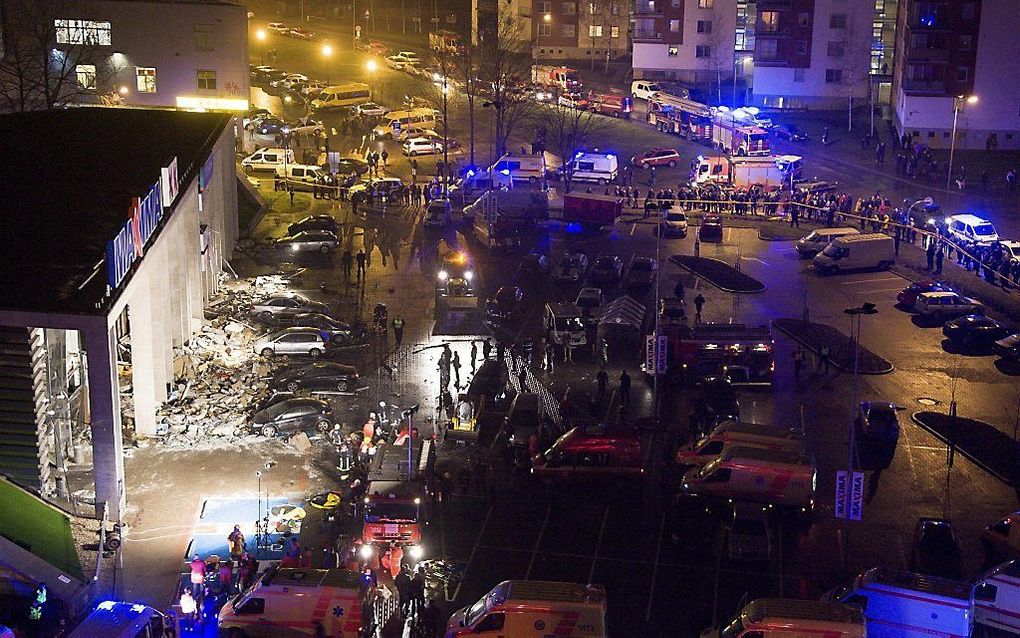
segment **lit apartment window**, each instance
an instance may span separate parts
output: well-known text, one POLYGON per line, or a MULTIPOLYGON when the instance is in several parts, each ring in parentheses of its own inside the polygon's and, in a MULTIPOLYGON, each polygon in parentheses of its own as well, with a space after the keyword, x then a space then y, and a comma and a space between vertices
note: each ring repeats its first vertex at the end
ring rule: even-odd
POLYGON ((778 30, 779 20, 779 13, 775 11, 763 11, 759 13, 760 28, 759 31, 763 33, 773 33, 778 30))
POLYGON ((598 6, 595 2, 591 2, 589 5, 589 13, 592 15, 596 15, 598 12, 598 6))
POLYGON ((589 25, 589 37, 602 37, 603 33, 603 25, 589 25))
POLYGON ((847 25, 847 18, 846 14, 830 14, 830 28, 835 29, 846 29, 847 25))
POLYGON ((197 70, 197 88, 200 90, 216 90, 216 71, 210 70, 197 70))
POLYGON ((680 19, 671 19, 669 22, 669 31, 673 33, 678 33, 680 29, 680 19))
POLYGON ((671 47, 668 47, 668 56, 670 57, 674 57, 678 56, 678 47, 673 46, 669 46, 671 47))
POLYGON ((805 81, 805 69, 801 68, 794 68, 793 81, 796 82, 801 83, 805 81))
POLYGON ((826 73, 825 80, 826 83, 841 83, 843 76, 843 71, 840 69, 826 69, 826 73))
POLYGON ((709 9, 713 8, 714 4, 714 0, 698 0, 698 4, 699 8, 705 9, 709 9))
POLYGON ((697 20, 697 33, 704 34, 710 34, 712 31, 712 20, 697 20))
POLYGON ((76 74, 79 85, 83 90, 96 90, 96 66, 91 64, 80 64, 76 66, 76 74))
POLYGON ((538 26, 538 36, 551 36, 551 25, 546 23, 540 23, 538 26))
POLYGON ((136 67, 136 90, 140 93, 155 93, 157 89, 156 80, 156 68, 152 67, 136 67))
POLYGON ((827 43, 827 57, 843 57, 845 53, 845 47, 843 42, 835 41, 831 41, 827 43))
POLYGON ((213 42, 213 25, 209 24, 195 24, 195 40, 196 50, 203 51, 211 51, 214 49, 213 42))
POLYGON ((696 45, 696 58, 707 58, 711 57, 711 47, 708 45, 696 45))
POLYGON ((61 44, 76 44, 110 46, 112 44, 111 23, 100 21, 64 19, 54 19, 56 43, 61 44))
POLYGON ((562 13, 565 15, 572 15, 576 14, 576 2, 564 2, 562 5, 562 13))
POLYGON ((778 56, 778 40, 771 38, 758 38, 756 43, 757 49, 755 54, 763 60, 775 60, 778 56))
POLYGON ((619 38, 620 33, 619 26, 611 26, 610 29, 610 37, 613 38, 619 38))

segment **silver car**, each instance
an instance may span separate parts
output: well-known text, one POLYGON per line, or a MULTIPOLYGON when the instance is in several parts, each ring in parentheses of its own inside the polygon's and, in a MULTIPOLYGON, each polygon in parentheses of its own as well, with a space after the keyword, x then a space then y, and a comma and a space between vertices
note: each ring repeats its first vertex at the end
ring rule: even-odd
POLYGON ((772 544, 771 533, 766 509, 760 505, 749 503, 737 502, 734 506, 733 518, 728 527, 727 545, 729 558, 734 560, 753 561, 767 561, 771 558, 772 544))
POLYGON ((320 331, 315 328, 297 327, 283 330, 269 335, 257 342, 254 347, 255 352, 265 357, 270 357, 276 355, 304 355, 316 358, 322 355, 325 350, 325 341, 320 331))
POLYGON ((338 237, 330 230, 309 230, 300 232, 277 239, 273 245, 278 249, 294 253, 305 252, 316 252, 327 255, 337 249, 340 243, 338 237))
POLYGON ((307 298, 297 294, 282 294, 254 303, 251 309, 251 315, 270 322, 274 317, 287 317, 302 313, 320 313, 330 315, 328 305, 307 298))

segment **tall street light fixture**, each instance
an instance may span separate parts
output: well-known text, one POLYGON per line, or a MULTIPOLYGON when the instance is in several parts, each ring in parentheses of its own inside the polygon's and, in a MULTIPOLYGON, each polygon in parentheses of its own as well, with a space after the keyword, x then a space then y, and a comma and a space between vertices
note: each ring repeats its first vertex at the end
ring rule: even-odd
POLYGON ((329 44, 322 44, 321 52, 326 62, 326 82, 327 86, 330 85, 330 59, 333 53, 333 47, 329 44))
POLYGON ((753 57, 749 56, 745 56, 735 60, 734 69, 732 98, 733 102, 733 108, 737 108, 736 91, 738 68, 746 64, 753 62, 753 57))
POLYGON ((259 41, 261 50, 261 63, 264 67, 265 63, 265 48, 267 35, 264 29, 260 29, 256 31, 256 39, 259 41))
POLYGON ((976 95, 965 96, 961 95, 954 98, 954 112, 950 153, 946 186, 947 191, 951 190, 956 137, 957 132, 958 116, 965 103, 973 105, 979 100, 976 95))
POLYGON ((443 109, 443 164, 445 175, 443 178, 444 199, 449 199, 449 188, 450 170, 448 160, 448 148, 449 144, 448 133, 448 101, 449 87, 446 73, 444 68, 444 73, 442 77, 442 85, 441 89, 443 99, 442 103, 443 109))
POLYGON ((849 554, 850 528, 855 453, 855 423, 858 407, 858 391, 861 324, 863 316, 877 314, 878 310, 874 303, 864 302, 861 306, 848 308, 843 311, 851 317, 851 341, 854 348, 854 362, 850 427, 850 432, 848 450, 848 460, 844 494, 842 495, 844 506, 845 532, 843 551, 843 569, 847 569, 849 554), (856 331, 853 323, 856 316, 856 331))

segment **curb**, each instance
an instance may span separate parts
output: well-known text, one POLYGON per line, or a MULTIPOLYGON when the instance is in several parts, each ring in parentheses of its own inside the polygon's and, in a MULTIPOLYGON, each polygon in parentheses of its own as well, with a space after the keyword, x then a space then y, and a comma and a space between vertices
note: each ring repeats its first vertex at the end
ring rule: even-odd
MULTIPOLYGON (((762 287, 757 290, 742 290, 727 288, 717 283, 708 277, 693 270, 681 262, 669 258, 670 262, 684 269, 697 277, 703 279, 722 291, 737 294, 755 294, 767 291, 767 287, 763 282, 758 282, 762 287)), ((737 271, 724 262, 715 258, 703 257, 703 259, 719 262, 723 264, 737 272, 737 271)), ((748 274, 744 276, 750 277, 748 274)), ((757 279, 751 278, 757 281, 757 279)))
MULTIPOLYGON (((955 451, 963 456, 995 478, 1009 486, 1014 486, 1013 481, 1007 479, 962 448, 956 445, 955 451)), ((924 411, 918 411, 911 414, 911 420, 920 427, 940 441, 949 446, 949 441, 938 432, 928 427, 922 420, 916 416, 924 411)))
MULTIPOLYGON (((778 330, 782 332, 804 347, 808 350, 817 355, 817 351, 806 342, 801 339, 795 334, 785 329, 781 325, 771 324, 778 330)), ((863 375, 881 375, 888 374, 894 371, 896 367, 891 363, 886 360, 889 364, 889 368, 881 371, 857 371, 863 375)), ((842 366, 832 361, 832 365, 841 372, 853 372, 852 366, 842 366)))

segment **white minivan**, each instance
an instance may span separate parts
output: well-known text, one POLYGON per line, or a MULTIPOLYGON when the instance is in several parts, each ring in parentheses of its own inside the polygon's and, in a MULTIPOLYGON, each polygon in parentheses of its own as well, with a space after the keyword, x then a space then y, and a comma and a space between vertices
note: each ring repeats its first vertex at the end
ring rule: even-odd
POLYGON ((631 92, 633 97, 648 100, 652 94, 663 90, 654 81, 648 80, 633 80, 631 86, 631 92))
POLYGON ((241 163, 244 171, 249 174, 255 171, 260 171, 275 172, 278 168, 282 168, 287 164, 295 162, 293 149, 271 148, 266 148, 257 151, 242 160, 241 163))
POLYGON ((436 124, 435 114, 432 109, 422 108, 409 110, 391 111, 382 117, 380 123, 372 130, 373 137, 385 139, 394 139, 401 133, 413 130, 420 131, 434 128, 436 124))
POLYGON ((614 154, 592 153, 578 153, 572 161, 570 165, 572 180, 593 182, 604 185, 616 179, 618 172, 618 157, 614 154))
POLYGON ((524 154, 507 154, 499 159, 489 170, 509 176, 515 181, 527 181, 536 184, 549 175, 554 173, 559 167, 555 157, 550 153, 524 154))
POLYGON ((858 229, 849 227, 842 227, 838 228, 819 228, 814 230, 805 237, 797 241, 795 247, 799 255, 804 258, 812 258, 824 249, 831 241, 837 237, 850 234, 860 234, 858 229))
POLYGON ((872 269, 885 270, 895 262, 895 250, 894 241, 891 236, 880 233, 867 233, 865 234, 850 234, 837 237, 813 258, 813 264, 820 273, 828 274, 852 270, 872 269))
POLYGON ((976 243, 980 245, 989 245, 999 240, 996 230, 990 221, 971 214, 958 214, 946 218, 947 232, 953 239, 968 243, 976 243))

